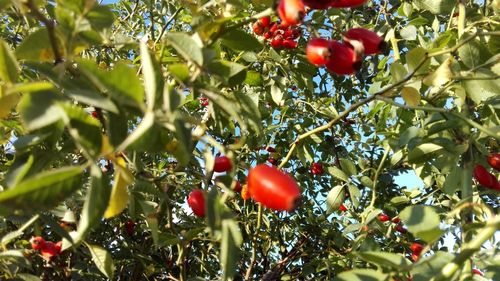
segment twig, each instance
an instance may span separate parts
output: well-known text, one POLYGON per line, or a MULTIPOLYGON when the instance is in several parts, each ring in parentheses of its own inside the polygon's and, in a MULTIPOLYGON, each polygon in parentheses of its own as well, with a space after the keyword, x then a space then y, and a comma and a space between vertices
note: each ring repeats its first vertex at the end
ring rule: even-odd
POLYGON ((155 41, 155 44, 159 42, 162 37, 170 24, 176 17, 184 8, 185 7, 180 7, 172 14, 163 27, 158 37, 155 41))
POLYGON ((55 60, 54 63, 56 65, 64 61, 62 54, 61 54, 57 40, 55 28, 56 24, 54 20, 49 19, 44 15, 40 12, 32 0, 29 0, 23 4, 30 9, 31 14, 38 20, 46 26, 48 33, 50 43, 53 50, 55 60))

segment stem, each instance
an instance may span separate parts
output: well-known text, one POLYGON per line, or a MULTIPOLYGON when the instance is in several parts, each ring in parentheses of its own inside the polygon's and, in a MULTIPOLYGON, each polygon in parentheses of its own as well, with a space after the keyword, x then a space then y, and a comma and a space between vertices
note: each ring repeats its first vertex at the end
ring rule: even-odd
MULTIPOLYGON (((245 275, 245 280, 250 280, 253 268, 255 266, 256 262, 256 235, 254 235, 252 239, 252 252, 251 261, 245 275)), ((258 203, 258 212, 257 223, 255 232, 258 232, 260 229, 262 217, 262 204, 258 203)))
POLYGON ((158 37, 155 41, 155 44, 159 42, 162 37, 167 29, 169 25, 176 17, 184 8, 185 7, 180 7, 172 14, 163 27, 158 37))
POLYGON ((33 0, 29 0, 23 4, 29 8, 32 15, 46 26, 49 38, 50 43, 53 51, 56 65, 63 62, 63 57, 60 51, 56 35, 55 26, 55 22, 44 15, 39 11, 33 0))
POLYGON ((391 148, 387 145, 385 149, 385 151, 377 169, 373 180, 372 192, 372 196, 370 204, 368 208, 373 207, 374 207, 376 199, 376 187, 378 179, 378 178, 383 167, 385 161, 389 153, 390 149, 391 148))
POLYGON ((291 144, 290 150, 279 166, 280 169, 289 161, 293 153, 296 148, 298 143, 302 140, 310 136, 323 131, 327 130, 346 117, 352 112, 364 105, 372 101, 377 98, 377 97, 386 93, 403 85, 411 79, 415 74, 425 63, 429 58, 429 56, 425 56, 415 69, 404 78, 402 80, 395 83, 383 89, 360 101, 350 106, 350 107, 328 123, 300 135, 296 139, 292 145, 291 144))
POLYGON ((465 26, 466 12, 465 2, 464 0, 460 0, 458 4, 459 15, 458 16, 458 38, 460 38, 464 33, 465 26))
POLYGON ((463 246, 460 254, 455 257, 452 261, 444 266, 441 271, 440 274, 431 279, 431 281, 439 281, 446 280, 453 276, 463 263, 471 257, 474 253, 478 251, 485 242, 493 236, 498 229, 500 229, 500 216, 495 216, 489 220, 486 226, 477 234, 475 238, 463 246))

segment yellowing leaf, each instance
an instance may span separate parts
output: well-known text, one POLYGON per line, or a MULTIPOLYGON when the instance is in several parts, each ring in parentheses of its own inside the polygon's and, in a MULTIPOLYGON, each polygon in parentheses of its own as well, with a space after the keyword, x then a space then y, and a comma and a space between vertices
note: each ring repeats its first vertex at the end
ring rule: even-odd
POLYGON ((0 119, 7 117, 10 113, 12 108, 14 108, 17 104, 21 96, 17 94, 8 94, 10 95, 1 96, 0 99, 0 105, 1 103, 0 110, 0 119))
POLYGON ((406 104, 410 106, 417 106, 420 102, 421 98, 420 94, 418 90, 412 87, 403 87, 401 94, 406 104))
POLYGON ((123 158, 119 157, 115 163, 115 173, 114 186, 113 186, 108 206, 104 214, 104 218, 110 218, 115 216, 119 214, 127 207, 129 199, 128 187, 133 181, 133 177, 129 170, 124 166, 125 162, 123 158))
POLYGON ((441 86, 445 84, 450 80, 453 75, 452 71, 450 67, 452 62, 452 58, 450 57, 444 62, 440 65, 436 71, 428 75, 423 79, 423 83, 429 86, 433 86, 437 87, 441 86))
POLYGON ((110 155, 114 152, 114 148, 113 147, 110 143, 109 141, 109 137, 106 135, 102 135, 102 140, 101 155, 106 157, 106 156, 110 155))

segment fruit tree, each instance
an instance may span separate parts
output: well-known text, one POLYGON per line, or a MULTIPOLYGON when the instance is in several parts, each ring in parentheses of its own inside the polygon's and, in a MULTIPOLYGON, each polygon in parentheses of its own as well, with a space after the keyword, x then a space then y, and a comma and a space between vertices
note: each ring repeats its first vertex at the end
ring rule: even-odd
POLYGON ((500 0, 198 0, 0 0, 0 280, 294 280, 377 281, 500 280, 499 152, 500 130, 500 0))

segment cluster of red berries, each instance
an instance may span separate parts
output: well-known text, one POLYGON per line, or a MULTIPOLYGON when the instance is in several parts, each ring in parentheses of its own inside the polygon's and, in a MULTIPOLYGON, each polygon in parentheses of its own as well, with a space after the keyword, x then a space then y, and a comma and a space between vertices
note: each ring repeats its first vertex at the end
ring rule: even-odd
MULTIPOLYGON (((306 56, 311 63, 318 66, 325 66, 329 71, 338 75, 349 75, 355 73, 360 69, 364 55, 371 55, 381 53, 386 45, 382 38, 372 31, 362 28, 353 28, 343 34, 343 42, 318 38, 312 39, 308 44, 306 50, 306 56)), ((278 13, 281 20, 281 26, 287 27, 296 25, 301 23, 306 11, 306 7, 313 9, 344 8, 350 8, 360 6, 367 2, 366 0, 281 0, 278 6, 278 13)))
POLYGON ((377 217, 380 222, 384 222, 391 221, 392 223, 397 224, 395 228, 395 230, 403 234, 407 233, 407 229, 399 223, 401 221, 399 217, 395 217, 391 219, 388 215, 381 213, 383 214, 379 214, 378 217, 377 217))
POLYGON ((412 251, 411 258, 415 263, 419 258, 422 251, 424 247, 422 244, 416 242, 411 244, 410 249, 412 251))
MULTIPOLYGON (((478 183, 487 188, 495 190, 500 191, 500 183, 497 178, 491 173, 483 166, 479 164, 475 166, 473 174, 478 183)), ((499 172, 500 168, 500 153, 493 153, 488 156, 487 160, 490 166, 499 172)))
POLYGON ((271 22, 271 17, 263 17, 253 24, 252 28, 254 33, 261 36, 270 41, 270 45, 274 48, 281 48, 292 49, 296 48, 298 44, 295 40, 299 38, 302 32, 298 29, 283 25, 276 22, 271 22))
POLYGON ((310 170, 313 175, 322 175, 324 172, 323 167, 321 163, 320 163, 317 162, 312 164, 310 170))
MULTIPOLYGON (((279 211, 291 211, 295 209, 300 202, 300 190, 294 179, 286 173, 275 167, 261 164, 249 170, 247 178, 247 184, 242 185, 236 180, 234 191, 241 191, 241 195, 244 200, 251 198, 268 208, 279 211)), ((205 217, 205 194, 203 190, 199 189, 195 189, 188 194, 187 202, 195 215, 201 217, 205 217)), ((230 159, 225 156, 215 158, 214 170, 227 171, 231 170, 233 166, 230 159)))
POLYGON ((35 236, 37 237, 32 237, 30 240, 31 245, 33 249, 39 251, 41 255, 44 259, 49 260, 49 261, 58 256, 61 254, 62 245, 62 241, 60 241, 56 243, 54 243, 50 241, 46 241, 43 237, 39 236, 35 236))
POLYGON ((306 55, 309 62, 317 66, 325 66, 329 71, 338 75, 349 75, 355 73, 360 69, 364 55, 371 55, 381 53, 386 44, 378 34, 372 31, 362 28, 353 28, 343 34, 343 42, 333 40, 329 40, 321 38, 315 38, 309 41, 306 50, 306 55))

